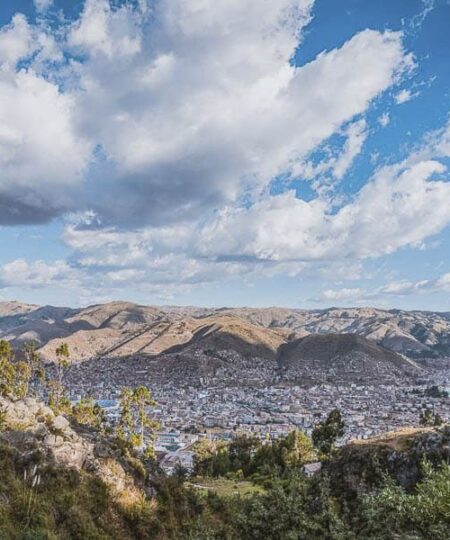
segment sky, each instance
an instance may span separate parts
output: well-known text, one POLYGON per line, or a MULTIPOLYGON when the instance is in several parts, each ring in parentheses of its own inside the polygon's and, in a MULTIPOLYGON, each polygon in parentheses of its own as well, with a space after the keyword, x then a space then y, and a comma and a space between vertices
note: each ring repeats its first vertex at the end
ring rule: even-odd
POLYGON ((17 300, 41 304, 81 306, 119 299, 141 303, 216 306, 281 306, 310 309, 353 306, 450 311, 450 0, 439 0, 157 0, 1 0, 0 11, 0 300, 17 300))

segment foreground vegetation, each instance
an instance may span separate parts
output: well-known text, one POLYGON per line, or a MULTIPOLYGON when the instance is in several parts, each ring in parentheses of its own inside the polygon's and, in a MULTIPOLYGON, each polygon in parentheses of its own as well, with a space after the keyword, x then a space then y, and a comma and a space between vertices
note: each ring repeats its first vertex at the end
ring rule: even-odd
POLYGON ((54 469, 50 467, 21 470, 12 450, 0 446, 0 472, 2 479, 0 490, 0 538, 11 539, 187 539, 271 539, 275 540, 314 539, 438 540, 450 538, 450 467, 444 463, 435 469, 428 464, 423 465, 422 478, 409 493, 387 477, 382 486, 370 488, 365 496, 355 500, 349 500, 346 493, 331 485, 326 474, 308 480, 297 468, 287 469, 282 475, 264 478, 265 487, 236 493, 234 489, 222 489, 242 483, 248 488, 254 484, 249 480, 239 481, 202 479, 212 489, 200 490, 181 474, 171 477, 155 474, 151 481, 156 496, 128 505, 117 501, 103 484, 88 473, 54 469))
MULTIPOLYGON (((36 384, 45 384, 53 418, 46 417, 42 421, 8 424, 6 410, 0 410, 0 539, 23 540, 104 540, 243 540, 450 540, 450 429, 426 427, 419 434, 412 431, 398 440, 379 440, 337 449, 336 442, 346 429, 337 409, 315 427, 311 437, 294 430, 286 438, 263 443, 257 438, 239 435, 229 444, 201 439, 196 446, 195 470, 191 476, 180 467, 169 477, 159 470, 150 442, 156 425, 148 415, 147 406, 155 404, 146 388, 126 389, 122 396, 119 422, 114 430, 107 428, 102 410, 92 400, 84 399, 74 406, 65 397, 64 370, 70 358, 69 350, 62 345, 57 352, 58 367, 52 377, 45 373, 33 347, 28 349, 23 361, 15 362, 8 344, 0 341, 0 397, 6 405, 25 401, 36 384), (49 453, 64 441, 70 446, 76 438, 80 449, 86 439, 102 447, 103 461, 91 460, 90 466, 59 466, 49 453), (128 477, 125 487, 115 490, 91 463, 104 464, 120 486, 121 474, 128 477), (310 478, 305 475, 305 465, 318 460, 322 463, 322 470, 310 478), (75 431, 66 431, 60 416, 61 412, 69 416, 75 431), (150 443, 144 452, 144 432, 150 443)), ((423 425, 437 424, 436 419, 424 417, 423 425)))

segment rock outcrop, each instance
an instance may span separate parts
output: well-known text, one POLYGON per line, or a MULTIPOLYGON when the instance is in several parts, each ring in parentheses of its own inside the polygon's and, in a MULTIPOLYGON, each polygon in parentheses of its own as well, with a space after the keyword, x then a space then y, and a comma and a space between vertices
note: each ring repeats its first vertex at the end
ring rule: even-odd
POLYGON ((95 430, 73 425, 63 416, 54 414, 52 409, 32 398, 28 398, 16 400, 0 397, 0 408, 3 420, 0 432, 0 444, 6 445, 14 450, 17 462, 24 468, 36 463, 43 467, 50 466, 58 468, 89 472, 101 480, 119 497, 125 494, 129 500, 139 499, 142 487, 142 483, 132 466, 123 458, 120 449, 114 446, 112 441, 102 436, 95 430))
POLYGON ((433 465, 439 465, 444 461, 450 461, 450 426, 446 425, 440 428, 407 428, 362 441, 354 441, 340 449, 337 456, 324 467, 323 473, 328 475, 337 495, 345 493, 348 500, 356 499, 369 492, 375 487, 383 485, 386 480, 386 476, 390 476, 398 484, 407 490, 411 490, 422 478, 425 460, 433 465))

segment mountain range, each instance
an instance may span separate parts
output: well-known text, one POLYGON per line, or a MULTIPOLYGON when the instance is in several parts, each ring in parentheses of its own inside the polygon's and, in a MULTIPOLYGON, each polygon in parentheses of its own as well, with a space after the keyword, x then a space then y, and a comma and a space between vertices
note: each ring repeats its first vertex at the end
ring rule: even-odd
POLYGON ((97 357, 127 357, 133 355, 155 355, 195 347, 199 343, 212 349, 238 348, 241 353, 266 357, 275 355, 281 346, 309 335, 321 334, 356 334, 387 349, 412 357, 450 356, 450 313, 417 311, 385 310, 373 308, 332 308, 321 310, 309 310, 278 308, 212 308, 161 306, 144 306, 126 302, 114 302, 75 309, 66 307, 40 306, 12 301, 0 303, 0 337, 8 340, 17 346, 26 341, 37 341, 44 358, 51 359, 57 344, 62 340, 68 343, 76 362, 97 357))

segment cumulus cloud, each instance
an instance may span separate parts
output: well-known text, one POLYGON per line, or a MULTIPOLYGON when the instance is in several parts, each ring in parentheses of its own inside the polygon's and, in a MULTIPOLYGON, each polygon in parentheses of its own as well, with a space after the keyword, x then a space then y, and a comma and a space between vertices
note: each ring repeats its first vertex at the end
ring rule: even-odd
POLYGON ((398 297, 414 295, 424 293, 429 293, 450 292, 450 273, 446 273, 434 279, 430 279, 417 281, 409 281, 405 280, 399 281, 393 281, 369 290, 362 288, 350 288, 328 289, 324 290, 317 296, 310 300, 320 303, 324 302, 329 303, 330 301, 345 302, 347 301, 360 303, 366 301, 377 301, 385 299, 388 297, 398 297))
POLYGON ((89 145, 77 135, 73 128, 74 116, 74 104, 72 98, 60 92, 55 85, 31 71, 21 70, 17 72, 2 70, 0 74, 0 207, 1 219, 4 224, 44 221, 72 206, 75 188, 79 183, 89 155, 89 145))
POLYGON ((368 134, 367 123, 364 119, 359 119, 350 123, 337 133, 346 140, 338 151, 334 151, 326 146, 324 150, 327 156, 318 163, 314 164, 312 160, 304 162, 300 161, 293 166, 292 171, 293 176, 308 180, 313 180, 312 186, 318 191, 323 191, 333 185, 335 181, 340 181, 351 167, 354 160, 361 151, 368 134), (328 181, 325 180, 330 177, 328 181))
POLYGON ((401 91, 397 93, 394 97, 396 104, 402 104, 409 101, 414 97, 417 95, 412 92, 408 89, 402 89, 401 91))
POLYGON ((71 282, 78 283, 76 271, 69 266, 66 261, 60 260, 50 264, 42 260, 35 261, 30 263, 24 259, 16 259, 0 267, 0 288, 24 287, 29 288, 40 288, 55 284, 59 286, 66 286, 71 282))
POLYGON ((53 0, 34 0, 35 7, 37 11, 41 13, 46 11, 52 6, 53 2, 53 0))
POLYGON ((338 180, 342 179, 352 164, 354 159, 361 151, 363 145, 367 137, 366 124, 367 123, 363 120, 351 124, 347 131, 347 139, 341 155, 337 158, 333 164, 333 174, 338 180))
POLYGON ((335 213, 323 197, 307 202, 297 198, 292 190, 278 196, 266 198, 249 208, 230 209, 221 213, 214 222, 204 229, 201 239, 201 252, 220 256, 235 255, 275 260, 298 260, 343 259, 350 257, 365 258, 393 252, 404 245, 417 246, 427 237, 441 231, 450 221, 450 183, 431 179, 431 175, 444 173, 445 167, 437 161, 424 161, 407 168, 401 165, 381 169, 372 180, 363 187, 352 202, 343 206, 335 213))
POLYGON ((83 12, 80 19, 73 24, 68 36, 68 45, 78 49, 92 57, 103 56, 110 62, 117 58, 137 55, 141 51, 140 26, 139 14, 130 7, 124 6, 116 10, 112 9, 108 0, 86 0, 83 12))
MULTIPOLYGON (((139 272, 145 271, 145 282, 201 283, 238 275, 252 276, 295 275, 302 272, 338 273, 347 280, 352 273, 348 268, 357 264, 356 278, 361 277, 361 261, 391 253, 406 246, 420 247, 427 238, 440 232, 450 223, 450 184, 446 179, 446 168, 436 159, 449 153, 450 128, 446 127, 425 137, 424 144, 402 162, 380 168, 354 197, 338 206, 334 198, 320 197, 307 201, 297 198, 294 191, 288 191, 276 196, 266 195, 252 205, 226 206, 196 222, 185 222, 125 231, 112 227, 100 227, 94 213, 74 219, 67 225, 63 240, 75 252, 77 263, 87 271, 102 271, 107 268, 121 276, 123 270, 131 268, 139 272)), ((406 289, 410 285, 403 283, 395 287, 406 289)), ((393 286, 383 292, 387 295, 394 290, 393 286)), ((348 289, 346 293, 356 294, 356 289, 348 289)))
MULTIPOLYGON (((64 215, 68 222, 62 239, 74 252, 65 273, 88 287, 95 281, 109 287, 120 287, 123 283, 170 287, 174 282, 183 286, 239 275, 297 274, 310 265, 343 264, 347 261, 380 256, 406 246, 417 246, 450 223, 449 184, 444 181, 445 171, 433 149, 402 163, 380 169, 352 198, 338 200, 330 186, 342 182, 371 132, 365 114, 376 97, 393 88, 415 66, 412 56, 403 48, 401 32, 363 30, 338 48, 322 52, 306 65, 296 66, 292 60, 312 16, 313 0, 239 0, 166 0, 113 5, 107 0, 87 0, 77 21, 62 22, 55 33, 42 22, 34 27, 20 14, 0 30, 0 219, 3 224, 36 223, 64 215), (300 199, 291 186, 276 194, 269 189, 280 174, 311 181, 316 195, 309 201, 300 199), (344 141, 339 152, 330 152, 322 163, 314 164, 310 155, 336 134, 344 141)), ((31 284, 38 282, 38 263, 14 262, 31 284)), ((399 103, 412 97, 409 90, 396 93, 399 103)), ((441 155, 447 151, 446 137, 439 137, 441 155)), ((5 284, 13 279, 12 272, 3 268, 5 284)), ((43 11, 49 2, 39 1, 36 6, 43 11)), ((379 123, 386 125, 389 117, 383 116, 379 123)))
MULTIPOLYGON (((259 276, 290 275, 311 271, 326 273, 329 266, 335 274, 343 267, 339 275, 350 279, 349 263, 391 253, 404 246, 418 246, 429 236, 438 232, 450 221, 450 211, 446 203, 450 198, 450 184, 432 177, 444 173, 444 167, 436 161, 421 161, 413 165, 400 164, 382 169, 352 200, 334 213, 325 199, 318 198, 309 202, 296 198, 294 191, 275 196, 267 197, 250 207, 227 208, 202 224, 174 224, 163 227, 151 227, 125 232, 114 228, 86 229, 79 225, 68 225, 63 238, 66 244, 74 250, 78 266, 86 272, 103 274, 108 269, 107 277, 116 282, 128 278, 127 282, 138 286, 139 282, 166 284, 175 283, 192 285, 244 275, 251 279, 259 276)), ((325 299, 329 301, 349 299, 358 296, 369 297, 356 287, 335 293, 331 291, 325 299)), ((405 291, 409 284, 399 283, 379 292, 388 295, 405 291)), ((361 278, 361 269, 357 268, 355 278, 361 278)))
POLYGON ((61 53, 52 36, 39 28, 30 26, 25 17, 19 14, 14 16, 12 22, 0 30, 0 207, 1 221, 6 224, 25 223, 35 223, 48 220, 73 204, 74 185, 81 181, 83 171, 88 163, 90 153, 89 144, 82 135, 76 134, 74 115, 74 98, 70 95, 63 93, 57 85, 39 72, 45 63, 61 59, 61 53))
POLYGON ((320 297, 320 301, 325 301, 329 302, 338 301, 346 301, 348 300, 353 301, 361 298, 363 293, 362 289, 358 288, 343 288, 338 290, 328 289, 323 291, 320 297))
POLYGON ((439 291, 441 291, 450 292, 450 272, 442 275, 434 282, 434 288, 439 291))
POLYGON ((9 25, 3 26, 0 30, 0 64, 8 66, 15 66, 20 59, 26 57, 34 51, 33 44, 32 31, 24 15, 20 14, 16 14, 9 25))
MULTIPOLYGON (((312 0, 213 2, 176 0, 156 3, 150 16, 130 4, 113 8, 107 0, 87 0, 79 20, 62 29, 58 44, 72 60, 39 76, 33 74, 34 58, 27 70, 11 69, 7 77, 22 90, 21 101, 51 118, 48 109, 58 110, 58 126, 39 121, 40 138, 26 131, 31 128, 5 115, 0 123, 16 142, 16 153, 22 152, 24 160, 9 159, 3 198, 18 220, 30 221, 33 207, 39 220, 46 205, 49 218, 68 209, 94 209, 104 222, 127 227, 196 218, 200 212, 238 201, 249 190, 256 193, 264 189, 274 176, 285 171, 356 115, 365 111, 371 100, 395 83, 402 72, 411 67, 411 57, 403 51, 400 33, 363 30, 340 48, 322 53, 306 66, 294 67, 291 61, 305 25, 310 21, 312 0), (28 211, 22 207, 23 194, 8 186, 17 166, 22 185, 32 191, 38 180, 43 189, 27 202, 28 211), (66 171, 62 171, 54 155, 64 156, 66 171), (49 153, 48 169, 42 170, 41 157, 49 153), (37 99, 45 96, 35 86, 47 89, 43 105, 37 99), (75 195, 67 186, 79 187, 75 195), (50 143, 40 149, 40 140, 50 143), (21 148, 25 140, 30 148, 21 148)), ((11 62, 29 53, 25 33, 28 25, 22 18, 7 30, 20 38, 11 62)), ((349 133, 349 146, 343 159, 336 163, 336 175, 343 175, 363 136, 349 133)), ((5 95, 2 100, 9 111, 18 110, 13 96, 5 95)))

